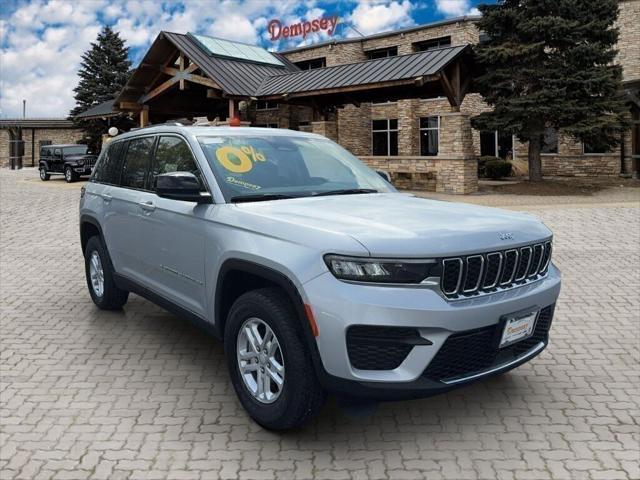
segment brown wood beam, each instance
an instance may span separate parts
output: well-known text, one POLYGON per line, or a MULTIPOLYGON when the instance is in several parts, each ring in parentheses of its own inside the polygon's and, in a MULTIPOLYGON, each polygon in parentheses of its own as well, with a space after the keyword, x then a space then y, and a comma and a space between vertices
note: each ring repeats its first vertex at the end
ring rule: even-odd
POLYGON ((460 68, 460 62, 456 61, 453 67, 453 84, 454 92, 456 96, 456 103, 459 108, 462 102, 461 94, 461 90, 460 85, 461 87, 460 68))
POLYGON ((184 77, 185 80, 212 88, 222 90, 222 88, 214 81, 206 77, 200 75, 190 74, 186 74, 184 77))
POLYGON ((459 109, 459 105, 457 102, 457 96, 451 83, 447 76, 445 71, 443 69, 440 73, 440 79, 443 90, 451 106, 455 109, 459 109))
POLYGON ((171 87, 177 83, 181 79, 178 77, 172 77, 155 88, 145 95, 142 96, 138 101, 138 103, 143 104, 164 92, 171 87))
POLYGON ((199 68, 196 64, 192 63, 186 68, 186 69, 182 71, 179 69, 174 68, 165 66, 160 69, 161 72, 166 74, 172 76, 178 75, 182 73, 184 74, 193 72, 199 68))
POLYGON ((149 124, 149 108, 148 106, 144 106, 140 111, 140 127, 143 128, 149 124))
POLYGON ((122 110, 131 111, 139 111, 142 107, 139 103, 135 102, 120 102, 118 107, 122 110))

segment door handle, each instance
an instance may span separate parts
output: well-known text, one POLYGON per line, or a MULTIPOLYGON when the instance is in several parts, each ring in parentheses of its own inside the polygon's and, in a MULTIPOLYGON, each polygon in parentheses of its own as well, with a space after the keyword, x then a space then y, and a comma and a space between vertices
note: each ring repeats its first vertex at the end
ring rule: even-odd
POLYGON ((110 203, 113 197, 111 195, 107 194, 100 194, 100 195, 105 203, 110 203))
POLYGON ((152 211, 156 209, 155 205, 150 201, 146 202, 140 202, 139 205, 142 209, 149 211, 152 211))

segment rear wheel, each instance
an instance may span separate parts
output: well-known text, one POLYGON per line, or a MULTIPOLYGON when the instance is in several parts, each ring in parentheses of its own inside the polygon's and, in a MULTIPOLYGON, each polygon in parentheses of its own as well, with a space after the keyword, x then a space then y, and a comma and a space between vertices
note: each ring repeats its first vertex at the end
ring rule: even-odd
POLYGON ((50 178, 50 174, 47 173, 46 168, 41 166, 39 170, 39 175, 41 180, 44 181, 48 181, 50 178))
POLYGON ((230 310, 225 330, 225 353, 233 386, 244 408, 255 421, 267 429, 286 430, 300 426, 318 413, 324 402, 325 394, 316 377, 310 353, 305 341, 299 320, 288 298, 278 288, 264 288, 246 293, 237 299, 230 310))
POLYGON ((129 292, 121 289, 115 285, 113 268, 109 256, 99 236, 93 236, 89 240, 85 249, 85 271, 88 288, 93 301, 100 309, 109 310, 116 310, 121 308, 127 301, 129 292))

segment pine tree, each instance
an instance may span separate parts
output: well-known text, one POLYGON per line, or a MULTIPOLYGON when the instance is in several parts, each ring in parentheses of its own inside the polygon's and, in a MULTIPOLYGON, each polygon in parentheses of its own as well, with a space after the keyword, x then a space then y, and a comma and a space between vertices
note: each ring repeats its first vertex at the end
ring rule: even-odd
POLYGON ((620 141, 620 131, 628 127, 627 112, 621 86, 622 68, 614 64, 618 34, 615 24, 618 12, 617 0, 506 0, 496 5, 483 5, 479 7, 482 15, 477 27, 488 35, 488 41, 476 46, 476 56, 481 73, 475 80, 478 90, 493 109, 472 118, 473 128, 488 131, 498 130, 516 135, 521 141, 528 141, 529 178, 533 181, 542 180, 540 155, 546 127, 558 128, 577 140, 611 147, 620 141))
MULTIPOLYGON (((74 88, 76 105, 69 114, 72 117, 98 104, 115 98, 124 86, 129 76, 131 65, 129 58, 129 49, 119 35, 108 26, 104 26, 89 50, 82 55, 82 61, 78 74, 80 78, 78 85, 74 88)), ((94 120, 76 122, 87 131, 91 145, 98 146, 104 127, 100 121, 94 120)))

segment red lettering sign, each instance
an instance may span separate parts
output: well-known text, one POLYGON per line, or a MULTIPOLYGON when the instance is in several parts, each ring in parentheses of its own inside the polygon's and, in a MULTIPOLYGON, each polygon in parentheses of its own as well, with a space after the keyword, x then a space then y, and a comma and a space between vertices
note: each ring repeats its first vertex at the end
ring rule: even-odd
POLYGON ((330 36, 334 34, 339 21, 339 16, 333 16, 331 17, 325 17, 314 19, 310 21, 305 20, 301 22, 283 26, 281 21, 277 19, 272 19, 268 24, 267 30, 269 31, 271 41, 276 41, 282 38, 288 38, 300 36, 304 38, 311 33, 316 33, 321 30, 325 31, 330 36))

